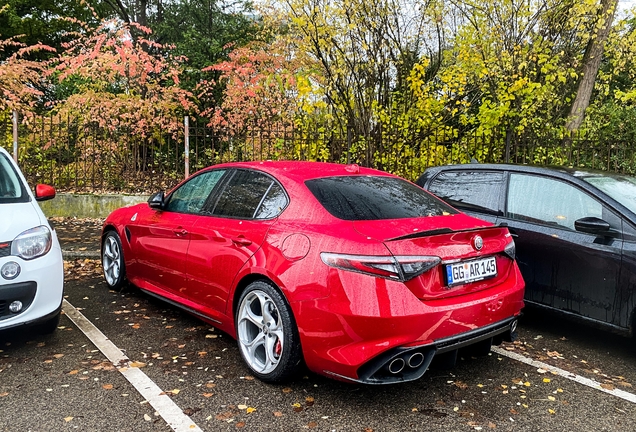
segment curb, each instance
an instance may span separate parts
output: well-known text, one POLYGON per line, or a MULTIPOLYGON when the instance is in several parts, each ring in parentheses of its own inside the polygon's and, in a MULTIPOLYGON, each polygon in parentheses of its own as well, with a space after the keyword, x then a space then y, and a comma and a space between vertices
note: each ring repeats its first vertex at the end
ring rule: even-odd
POLYGON ((66 250, 62 250, 62 255, 64 260, 85 259, 100 259, 101 257, 99 251, 80 251, 66 250))

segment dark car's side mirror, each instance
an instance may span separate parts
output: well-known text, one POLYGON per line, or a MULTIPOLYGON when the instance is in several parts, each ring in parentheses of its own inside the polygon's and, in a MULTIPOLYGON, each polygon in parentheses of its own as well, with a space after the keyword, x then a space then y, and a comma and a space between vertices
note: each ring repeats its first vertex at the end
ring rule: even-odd
POLYGON ((164 191, 160 191, 150 197, 148 201, 148 204, 151 208, 159 210, 163 210, 165 205, 164 198, 164 191))
POLYGON ((37 184, 35 190, 35 197, 36 201, 45 201, 54 198, 56 195, 56 191, 54 187, 46 184, 37 184))
POLYGON ((574 223, 575 228, 577 231, 594 234, 598 234, 607 233, 610 229, 610 224, 602 219, 595 217, 585 217, 577 220, 574 223))

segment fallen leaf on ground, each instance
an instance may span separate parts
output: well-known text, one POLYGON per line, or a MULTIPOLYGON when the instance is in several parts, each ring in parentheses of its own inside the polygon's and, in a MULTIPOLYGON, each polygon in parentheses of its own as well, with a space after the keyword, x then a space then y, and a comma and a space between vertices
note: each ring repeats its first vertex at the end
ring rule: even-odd
POLYGON ((225 421, 233 417, 233 413, 229 411, 225 411, 227 412, 220 413, 215 416, 216 419, 219 420, 225 421))
POLYGON ((113 389, 113 385, 111 384, 104 384, 102 387, 104 388, 102 389, 109 390, 113 389))
POLYGON ((248 415, 249 414, 250 414, 256 411, 257 411, 257 409, 252 407, 248 407, 246 411, 248 415))
POLYGON ((64 418, 65 422, 69 422, 75 417, 69 416, 64 418))
POLYGON ((201 408, 187 408, 183 410, 183 413, 188 416, 192 416, 193 415, 197 412, 201 410, 201 408))

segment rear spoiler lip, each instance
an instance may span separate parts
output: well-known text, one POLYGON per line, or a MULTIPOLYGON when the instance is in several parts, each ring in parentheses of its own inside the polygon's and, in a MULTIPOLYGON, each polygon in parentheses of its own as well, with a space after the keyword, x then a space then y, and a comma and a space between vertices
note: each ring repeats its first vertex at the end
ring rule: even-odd
POLYGON ((408 234, 384 240, 386 242, 404 240, 427 237, 438 235, 464 232, 481 231, 486 229, 495 228, 506 228, 509 226, 505 222, 497 225, 485 226, 459 230, 453 230, 449 228, 443 228, 413 233, 408 234))

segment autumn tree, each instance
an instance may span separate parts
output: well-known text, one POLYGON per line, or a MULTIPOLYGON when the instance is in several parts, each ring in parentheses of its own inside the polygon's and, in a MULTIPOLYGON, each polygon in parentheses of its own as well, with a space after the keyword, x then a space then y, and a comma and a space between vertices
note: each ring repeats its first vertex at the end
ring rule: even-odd
POLYGON ((426 54, 436 58, 440 51, 441 32, 423 11, 424 4, 395 0, 383 0, 372 2, 361 0, 346 1, 338 0, 285 0, 285 7, 282 12, 291 25, 291 32, 297 36, 299 50, 309 53, 315 60, 320 69, 324 94, 335 117, 341 121, 341 129, 347 131, 353 141, 369 139, 378 133, 375 111, 379 107, 387 108, 391 106, 392 94, 399 87, 405 88, 406 79, 413 64, 426 54))
POLYGON ((105 20, 97 27, 86 26, 73 41, 64 45, 65 50, 58 58, 53 73, 59 84, 72 80, 77 83, 74 93, 64 100, 53 102, 52 106, 58 111, 80 116, 90 122, 95 122, 101 127, 113 130, 123 125, 127 126, 133 134, 143 137, 151 135, 156 130, 175 132, 181 128, 180 114, 193 109, 190 93, 179 87, 182 59, 171 55, 171 47, 161 45, 143 37, 132 38, 130 32, 133 27, 141 34, 149 35, 152 31, 133 23, 129 25, 119 20, 105 20))
POLYGON ((596 18, 593 23, 587 34, 587 43, 582 61, 577 92, 569 114, 566 129, 570 132, 578 130, 582 123, 585 115, 585 111, 589 105, 596 79, 603 55, 605 45, 611 30, 616 10, 618 6, 618 0, 601 0, 599 5, 594 5, 596 10, 592 9, 596 18))
MULTIPOLYGON (((0 17, 0 39, 11 39, 26 46, 33 46, 41 44, 54 48, 59 52, 63 42, 68 41, 67 33, 79 30, 80 26, 75 21, 64 19, 68 16, 80 21, 96 23, 90 9, 84 1, 76 0, 0 0, 0 6, 4 5, 4 10, 0 17)), ((52 58, 53 54, 51 50, 31 52, 28 57, 36 60, 52 58)), ((4 50, 0 55, 0 60, 7 58, 17 51, 18 47, 6 46, 4 50)))
MULTIPOLYGON (((0 32, 0 58, 5 58, 0 63, 0 112, 16 110, 22 114, 29 112, 40 102, 43 93, 41 89, 44 85, 48 62, 34 59, 34 54, 43 52, 48 53, 54 53, 55 49, 47 45, 39 43, 30 45, 19 40, 18 35, 8 37, 0 32)), ((6 14, 12 13, 10 5, 0 6, 0 19, 4 19, 6 14)))
POLYGON ((222 103, 217 106, 210 106, 201 113, 202 117, 209 119, 209 126, 215 130, 215 137, 225 141, 233 141, 235 145, 245 145, 246 134, 250 132, 253 157, 260 158, 263 149, 265 157, 279 157, 292 158, 300 156, 300 141, 304 142, 315 158, 325 159, 329 156, 324 148, 317 148, 318 142, 310 143, 308 137, 303 137, 304 126, 311 124, 318 127, 325 127, 325 122, 314 122, 324 116, 325 104, 319 96, 314 74, 310 65, 302 54, 288 55, 294 48, 286 38, 280 38, 268 44, 254 42, 247 46, 234 49, 229 55, 229 59, 204 69, 208 73, 218 76, 218 80, 203 80, 198 85, 198 100, 214 99, 218 87, 222 89, 222 103), (278 148, 261 149, 260 140, 266 136, 268 140, 276 135, 278 148), (283 142, 292 138, 292 131, 298 142, 283 142))

